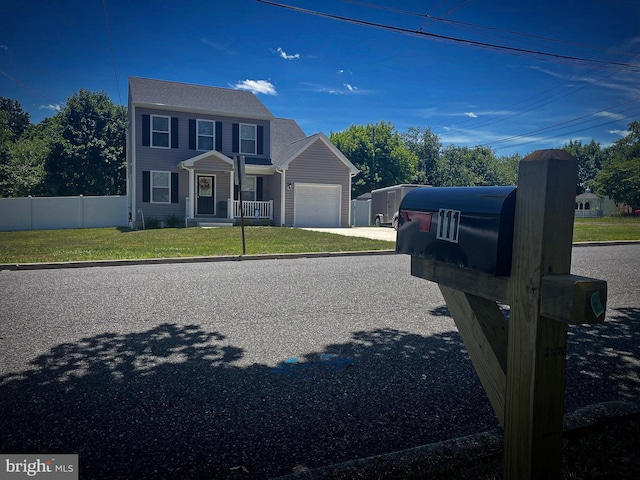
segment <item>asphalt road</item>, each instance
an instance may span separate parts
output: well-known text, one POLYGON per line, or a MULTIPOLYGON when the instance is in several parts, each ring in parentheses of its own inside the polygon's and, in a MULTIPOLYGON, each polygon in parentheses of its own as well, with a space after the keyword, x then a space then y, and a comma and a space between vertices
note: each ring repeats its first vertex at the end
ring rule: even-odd
MULTIPOLYGON (((0 451, 6 453, 79 453, 82 478, 215 478, 265 478, 490 430, 498 425, 436 285, 410 276, 408 256, 386 256, 277 260, 0 272, 0 451)), ((609 285, 608 320, 604 325, 571 327, 567 369, 566 411, 609 400, 640 400, 640 245, 574 248, 573 273, 605 279, 609 285)))

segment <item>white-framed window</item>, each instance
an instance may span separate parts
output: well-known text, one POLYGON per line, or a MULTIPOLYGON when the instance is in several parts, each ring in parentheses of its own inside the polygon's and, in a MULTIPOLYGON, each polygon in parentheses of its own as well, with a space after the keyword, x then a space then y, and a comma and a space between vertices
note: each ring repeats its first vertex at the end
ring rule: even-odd
MULTIPOLYGON (((242 195, 243 201, 255 201, 257 198, 257 176, 245 176, 243 180, 242 187, 242 195)), ((235 200, 239 200, 238 192, 236 187, 234 198, 235 200)))
POLYGON ((243 185, 243 201, 256 201, 256 191, 257 177, 253 176, 246 176, 243 185))
POLYGON ((171 203, 171 176, 170 172, 164 171, 150 171, 150 183, 151 203, 171 203))
POLYGON ((240 154, 246 154, 255 155, 257 151, 257 126, 250 124, 240 124, 240 154))
POLYGON ((170 148, 170 117, 168 116, 151 115, 151 146, 158 148, 170 148))
POLYGON ((213 150, 215 143, 215 122, 207 120, 197 120, 197 150, 208 151, 213 150))

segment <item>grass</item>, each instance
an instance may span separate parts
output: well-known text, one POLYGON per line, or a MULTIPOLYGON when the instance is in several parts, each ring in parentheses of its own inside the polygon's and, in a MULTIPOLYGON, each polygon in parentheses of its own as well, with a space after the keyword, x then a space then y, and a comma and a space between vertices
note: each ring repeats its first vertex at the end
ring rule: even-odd
MULTIPOLYGON (((235 227, 223 227, 214 229, 192 228, 173 228, 142 230, 133 230, 112 228, 0 232, 0 263, 25 263, 102 260, 165 258, 204 256, 238 256, 242 253, 240 228, 235 227)), ((289 228, 269 227, 246 227, 246 242, 247 254, 267 254, 380 250, 395 248, 394 242, 390 242, 289 228)), ((600 218, 596 219, 576 219, 574 230, 574 241, 579 242, 591 241, 640 240, 640 218, 600 218)))
MULTIPOLYGON (((133 230, 113 228, 0 232, 0 263, 25 263, 125 259, 169 258, 201 256, 237 256, 242 254, 241 229, 233 227, 209 228, 171 228, 152 230, 133 230)), ((298 229, 271 227, 246 227, 246 254, 253 254, 363 251, 393 249, 395 243, 356 237, 352 237, 298 229)))
POLYGON ((574 226, 574 242, 599 241, 628 240, 640 240, 640 218, 634 217, 604 217, 600 218, 586 219, 580 218, 576 219, 574 226))

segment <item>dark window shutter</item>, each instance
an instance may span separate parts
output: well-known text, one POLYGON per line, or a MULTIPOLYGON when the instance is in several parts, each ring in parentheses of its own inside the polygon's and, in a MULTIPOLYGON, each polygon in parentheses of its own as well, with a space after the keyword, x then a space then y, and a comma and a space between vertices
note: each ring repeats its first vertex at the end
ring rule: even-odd
POLYGON ((234 200, 239 200, 239 187, 238 185, 234 185, 234 200))
POLYGON ((143 171, 142 184, 142 201, 147 203, 150 202, 150 171, 143 171))
POLYGON ((262 177, 257 177, 256 182, 256 201, 263 201, 263 182, 264 178, 262 177))
POLYGON ((257 154, 259 154, 260 155, 264 153, 264 127, 262 126, 257 126, 257 154))
POLYGON ((150 115, 146 114, 145 114, 143 115, 142 116, 142 145, 145 146, 150 146, 150 115))
POLYGON ((235 123, 232 126, 232 153, 239 153, 239 124, 235 123))
POLYGON ((215 122, 215 150, 222 152, 222 122, 215 122))
POLYGON ((189 119, 189 149, 194 150, 196 149, 196 120, 194 119, 189 119))
POLYGON ((171 117, 171 148, 175 149, 179 148, 178 143, 178 132, 179 134, 178 125, 178 118, 176 117, 171 117))
POLYGON ((171 203, 179 203, 178 183, 179 175, 178 173, 171 173, 171 203))

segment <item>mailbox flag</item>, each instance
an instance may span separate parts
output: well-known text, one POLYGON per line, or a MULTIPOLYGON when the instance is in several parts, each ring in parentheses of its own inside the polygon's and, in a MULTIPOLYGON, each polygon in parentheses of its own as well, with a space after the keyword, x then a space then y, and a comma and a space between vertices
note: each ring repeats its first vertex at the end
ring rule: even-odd
POLYGON ((427 233, 430 232, 430 228, 431 224, 432 214, 430 213, 414 211, 408 211, 406 210, 401 212, 404 220, 409 221, 417 220, 419 227, 419 231, 427 233))

